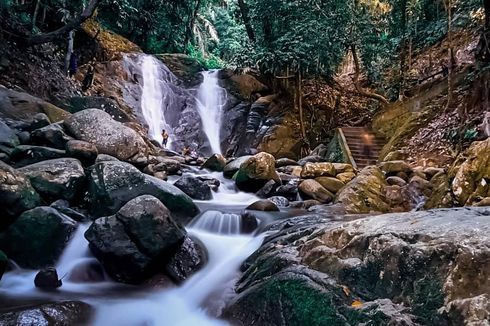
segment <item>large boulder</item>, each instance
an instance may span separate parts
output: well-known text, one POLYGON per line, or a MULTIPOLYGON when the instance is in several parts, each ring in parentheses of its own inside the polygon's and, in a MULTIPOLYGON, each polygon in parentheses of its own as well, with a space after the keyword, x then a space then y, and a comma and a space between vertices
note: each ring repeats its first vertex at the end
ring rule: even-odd
POLYGON ((333 194, 322 186, 320 183, 312 179, 308 179, 301 182, 298 188, 301 194, 307 198, 316 200, 322 203, 328 203, 332 202, 334 198, 334 194, 333 194))
POLYGON ((388 161, 380 163, 380 169, 388 175, 395 175, 398 173, 402 172, 407 173, 411 173, 412 169, 410 165, 406 162, 401 160, 396 160, 398 161, 388 161))
POLYGON ((190 175, 184 175, 174 183, 174 186, 178 188, 192 198, 198 200, 210 200, 213 198, 212 194, 211 189, 207 183, 197 178, 190 175))
POLYGON ((488 140, 473 143, 471 147, 459 159, 459 161, 464 160, 461 165, 454 169, 456 171, 451 186, 457 202, 461 205, 470 205, 478 199, 488 197, 490 196, 490 137, 488 140))
POLYGON ((42 203, 41 199, 39 195, 32 186, 30 180, 24 175, 8 165, 0 161, 0 196, 2 204, 1 211, 0 230, 9 224, 16 217, 24 211, 34 208, 42 203))
POLYGON ((230 162, 224 167, 223 172, 224 176, 228 178, 232 178, 238 171, 239 170, 241 165, 253 156, 243 156, 237 158, 230 162))
POLYGON ((57 262, 76 227, 76 222, 67 216, 50 207, 38 207, 21 214, 13 224, 5 231, 0 234, 0 248, 13 260, 20 266, 25 268, 38 269, 53 265, 57 262))
POLYGON ((243 163, 241 165, 239 170, 235 175, 235 181, 238 188, 244 191, 256 192, 264 186, 268 181, 272 180, 280 182, 280 178, 275 169, 275 158, 270 154, 262 152, 248 159, 243 163))
POLYGON ((55 159, 62 158, 66 156, 66 152, 64 150, 60 150, 48 147, 39 146, 23 145, 18 145, 12 152, 11 156, 11 160, 16 167, 22 167, 28 165, 34 164, 42 161, 55 159))
POLYGON ((94 165, 91 169, 88 180, 88 198, 92 213, 96 216, 102 216, 114 214, 124 205, 130 200, 142 195, 151 195, 159 199, 172 213, 176 214, 185 222, 198 214, 199 210, 190 197, 176 187, 166 182, 151 176, 144 174, 130 164, 119 161, 103 161, 94 165))
POLYGON ((211 170, 211 171, 222 172, 224 168, 226 165, 226 159, 220 154, 214 154, 210 157, 203 163, 202 168, 205 168, 211 170))
POLYGON ((97 219, 90 227, 85 234, 93 253, 101 262, 111 277, 118 281, 128 283, 140 283, 157 271, 159 266, 171 257, 183 241, 186 235, 185 229, 173 220, 169 211, 156 197, 146 195, 135 198, 122 207, 116 215, 97 219))
POLYGON ((273 202, 269 200, 259 200, 246 207, 246 210, 257 211, 280 211, 277 205, 273 202))
POLYGON ((18 326, 39 325, 47 326, 68 325, 84 325, 89 323, 95 310, 91 306, 85 303, 76 301, 64 301, 64 302, 44 304, 43 305, 27 308, 17 309, 11 312, 5 312, 0 315, 0 325, 14 325, 18 326))
POLYGON ((30 136, 31 140, 34 144, 39 145, 53 147, 59 149, 64 150, 67 142, 74 138, 67 135, 64 130, 61 124, 57 123, 55 124, 51 124, 47 126, 32 131, 30 136))
POLYGON ((330 177, 319 177, 314 180, 316 181, 329 191, 335 194, 336 193, 342 188, 343 188, 345 184, 343 182, 336 178, 330 177))
POLYGON ((3 121, 0 121, 0 145, 3 145, 8 147, 12 147, 12 148, 20 144, 19 140, 17 136, 14 131, 7 126, 3 121))
POLYGON ((181 283, 190 277, 204 265, 207 259, 207 254, 202 244, 198 241, 196 241, 189 237, 186 237, 184 241, 177 250, 176 252, 165 266, 165 273, 173 280, 177 283, 181 283))
POLYGON ((303 167, 302 171, 301 172, 301 177, 304 178, 315 178, 324 176, 331 177, 335 177, 336 173, 335 167, 332 163, 324 162, 322 163, 306 163, 303 167))
POLYGON ((44 161, 18 169, 30 179, 32 185, 40 195, 49 199, 61 199, 72 200, 81 193, 85 179, 85 172, 80 162, 76 159, 66 158, 44 161))
POLYGON ((78 159, 83 163, 89 165, 93 164, 97 157, 98 153, 97 147, 93 144, 83 141, 75 140, 71 140, 66 143, 66 155, 78 159))
POLYGON ((52 267, 48 267, 48 268, 43 269, 36 274, 34 281, 35 286, 43 290, 53 290, 58 288, 62 286, 62 281, 59 279, 58 274, 56 269, 52 267))
POLYGON ((385 213, 390 211, 390 206, 385 196, 384 189, 388 185, 385 179, 382 171, 378 168, 373 166, 369 166, 364 169, 350 182, 343 188, 342 188, 338 194, 335 202, 343 206, 348 213, 357 214, 375 212, 381 212, 385 213))
POLYGON ((70 133, 77 139, 85 141, 94 144, 100 153, 110 155, 122 160, 130 160, 141 156, 145 156, 148 152, 148 148, 142 137, 134 130, 112 119, 110 115, 101 110, 95 109, 88 109, 74 114, 65 121, 65 125, 70 133))

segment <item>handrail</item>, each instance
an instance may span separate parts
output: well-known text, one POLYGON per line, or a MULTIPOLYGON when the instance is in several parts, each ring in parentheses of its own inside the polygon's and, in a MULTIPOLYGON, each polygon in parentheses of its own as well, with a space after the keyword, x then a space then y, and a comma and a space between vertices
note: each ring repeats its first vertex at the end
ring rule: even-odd
POLYGON ((341 128, 337 128, 336 131, 338 133, 340 146, 342 151, 344 155, 344 157, 346 157, 348 161, 347 163, 351 164, 355 170, 356 168, 357 170, 357 165, 355 161, 351 152, 344 134, 341 128))

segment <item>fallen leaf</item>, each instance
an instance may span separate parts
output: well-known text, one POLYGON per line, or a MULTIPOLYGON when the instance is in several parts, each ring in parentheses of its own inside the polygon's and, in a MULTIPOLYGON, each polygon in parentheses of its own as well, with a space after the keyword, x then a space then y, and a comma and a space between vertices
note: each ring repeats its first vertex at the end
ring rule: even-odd
POLYGON ((363 303, 357 300, 355 300, 351 305, 351 307, 357 308, 362 306, 363 304, 363 303))

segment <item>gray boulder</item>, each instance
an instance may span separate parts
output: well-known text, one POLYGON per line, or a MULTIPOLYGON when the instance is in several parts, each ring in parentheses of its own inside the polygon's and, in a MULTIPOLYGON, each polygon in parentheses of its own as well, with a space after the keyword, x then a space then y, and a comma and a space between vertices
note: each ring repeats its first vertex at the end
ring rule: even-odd
POLYGON ((239 170, 241 165, 250 158, 253 156, 243 156, 238 158, 237 158, 230 162, 224 167, 223 172, 224 176, 228 178, 232 178, 238 171, 239 170))
POLYGON ((8 225, 16 217, 24 211, 34 208, 42 203, 41 199, 39 195, 32 186, 30 180, 24 175, 8 165, 0 161, 0 196, 2 203, 1 213, 2 211, 2 219, 0 219, 0 230, 8 225))
POLYGON ((41 195, 49 199, 60 199, 73 200, 76 196, 80 194, 84 185, 85 177, 85 172, 80 162, 76 159, 66 158, 44 161, 31 165, 20 168, 19 171, 25 174, 30 180, 32 185, 37 191, 41 195))
POLYGON ((66 143, 66 148, 65 146, 67 156, 69 156, 78 159, 83 163, 89 165, 94 163, 97 158, 98 154, 97 147, 93 144, 83 141, 75 140, 71 140, 66 143))
POLYGON ((0 233, 0 246, 9 257, 22 267, 33 269, 38 269, 53 265, 57 262, 76 227, 76 222, 67 216, 50 207, 38 207, 21 214, 13 224, 4 232, 0 233))
POLYGON ((148 175, 144 174, 130 164, 119 161, 104 161, 96 164, 92 167, 88 179, 88 200, 92 213, 96 216, 107 216, 115 213, 124 205, 129 201, 142 195, 151 195, 159 199, 167 208, 186 222, 199 213, 199 210, 190 197, 176 187, 164 181, 148 175))
POLYGON ((61 124, 57 123, 58 124, 51 124, 42 128, 37 129, 31 132, 30 137, 32 142, 37 145, 52 147, 59 149, 64 150, 67 142, 73 138, 67 135, 64 130, 61 124))
POLYGON ((142 137, 134 130, 112 119, 110 115, 101 110, 95 109, 87 109, 74 114, 65 121, 65 125, 70 133, 77 139, 85 141, 94 144, 100 153, 110 155, 122 160, 129 160, 136 157, 145 156, 148 152, 148 148, 142 137))
POLYGON ((54 159, 62 158, 66 156, 66 152, 64 150, 60 150, 48 147, 39 146, 23 145, 18 145, 12 152, 11 156, 11 160, 16 167, 21 167, 37 163, 42 161, 54 159))
POLYGON ((20 144, 19 140, 17 136, 14 131, 7 126, 3 121, 0 121, 0 145, 3 145, 8 147, 12 147, 12 148, 20 144))
POLYGON ((212 200, 212 194, 211 189, 207 183, 192 176, 188 175, 184 175, 178 180, 173 185, 178 188, 192 198, 198 200, 212 200))

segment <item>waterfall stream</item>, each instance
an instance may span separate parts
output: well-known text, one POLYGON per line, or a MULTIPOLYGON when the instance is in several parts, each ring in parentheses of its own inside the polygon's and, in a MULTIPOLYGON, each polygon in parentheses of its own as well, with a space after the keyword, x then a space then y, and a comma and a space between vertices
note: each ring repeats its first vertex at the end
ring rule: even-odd
MULTIPOLYGON (((233 287, 238 276, 241 263, 259 247, 265 235, 244 235, 240 231, 241 216, 235 212, 237 208, 241 210, 256 199, 254 195, 237 192, 233 185, 233 181, 225 179, 221 176, 221 190, 215 194, 215 199, 207 202, 198 202, 203 213, 191 222, 187 227, 188 234, 198 239, 204 246, 208 254, 207 264, 199 271, 177 288, 142 292, 136 288, 113 282, 100 270, 100 274, 94 277, 93 266, 100 266, 89 250, 84 234, 89 225, 81 223, 75 232, 56 265, 60 277, 64 276, 62 287, 54 292, 44 292, 34 287, 34 278, 37 271, 16 269, 5 274, 0 282, 0 297, 15 298, 19 300, 41 299, 46 300, 82 300, 96 307, 96 313, 91 325, 119 325, 126 326, 149 325, 161 326, 180 325, 184 326, 199 325, 221 326, 228 324, 217 318, 226 304, 234 295, 233 287), (223 205, 222 196, 227 199, 223 205)), ((216 176, 216 173, 199 171, 200 175, 216 176)))
POLYGON ((227 98, 227 91, 219 85, 218 78, 219 71, 217 70, 203 72, 203 82, 199 88, 197 97, 198 99, 197 107, 203 124, 203 130, 209 141, 211 149, 213 153, 221 154, 221 142, 220 133, 223 116, 223 111, 227 98))

